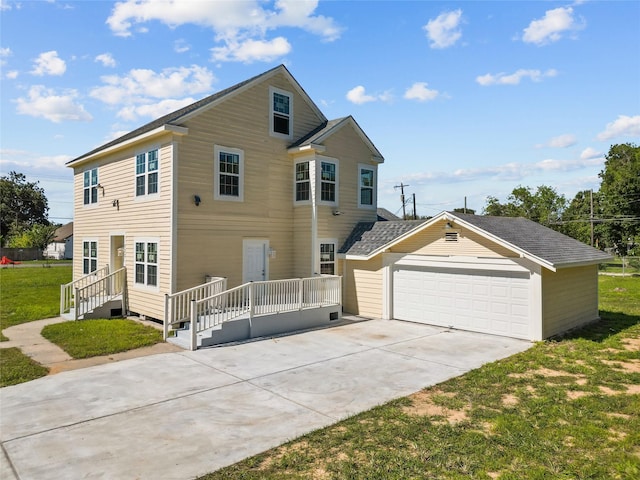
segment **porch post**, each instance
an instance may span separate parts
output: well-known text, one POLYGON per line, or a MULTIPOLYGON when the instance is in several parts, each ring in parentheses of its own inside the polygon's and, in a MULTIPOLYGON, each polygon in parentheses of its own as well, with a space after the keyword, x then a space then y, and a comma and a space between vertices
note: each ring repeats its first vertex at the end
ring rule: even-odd
POLYGON ((164 297, 165 304, 164 305, 164 312, 163 333, 163 339, 165 342, 168 336, 168 335, 169 307, 168 305, 169 301, 168 294, 165 294, 164 297))
POLYGON ((254 282, 249 282, 249 289, 248 287, 249 295, 249 338, 252 338, 252 324, 254 313, 254 282))
POLYGON ((190 334, 191 332, 190 341, 190 350, 195 351, 197 348, 197 309, 196 300, 191 300, 190 311, 190 334))

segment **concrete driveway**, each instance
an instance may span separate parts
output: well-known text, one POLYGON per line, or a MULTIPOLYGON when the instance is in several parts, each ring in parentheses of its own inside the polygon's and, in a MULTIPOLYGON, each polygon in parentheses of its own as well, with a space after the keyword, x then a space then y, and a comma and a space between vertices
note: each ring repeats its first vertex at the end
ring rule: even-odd
POLYGON ((526 350, 531 344, 525 341, 439 328, 400 321, 371 320, 281 337, 196 351, 161 354, 67 372, 0 390, 1 479, 48 479, 95 478, 114 479, 189 479, 218 469, 349 416, 448 379, 492 361, 526 350))

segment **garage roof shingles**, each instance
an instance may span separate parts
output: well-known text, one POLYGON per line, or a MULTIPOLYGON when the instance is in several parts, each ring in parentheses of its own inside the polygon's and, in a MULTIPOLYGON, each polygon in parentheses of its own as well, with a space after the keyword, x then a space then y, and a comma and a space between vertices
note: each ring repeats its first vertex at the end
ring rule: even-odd
POLYGON ((520 217, 497 217, 444 212, 431 220, 407 221, 386 221, 359 223, 340 249, 339 253, 355 256, 367 257, 422 225, 446 216, 455 222, 456 218, 501 240, 526 253, 554 266, 560 266, 584 263, 598 263, 612 258, 608 254, 530 220, 520 217))

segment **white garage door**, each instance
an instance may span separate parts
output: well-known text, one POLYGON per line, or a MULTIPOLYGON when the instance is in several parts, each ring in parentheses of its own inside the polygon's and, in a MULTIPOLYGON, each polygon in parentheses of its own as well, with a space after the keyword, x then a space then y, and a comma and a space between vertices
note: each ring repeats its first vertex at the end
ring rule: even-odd
POLYGON ((393 274, 393 313, 395 319, 413 321, 447 327, 519 338, 529 338, 529 274, 525 272, 499 272, 478 270, 444 269, 397 266, 393 274))

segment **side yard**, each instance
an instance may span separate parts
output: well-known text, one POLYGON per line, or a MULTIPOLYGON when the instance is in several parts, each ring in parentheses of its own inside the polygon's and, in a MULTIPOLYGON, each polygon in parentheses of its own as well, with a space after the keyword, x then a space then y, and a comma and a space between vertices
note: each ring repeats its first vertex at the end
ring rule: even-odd
POLYGON ((525 352, 485 366, 462 376, 363 413, 333 426, 312 433, 265 453, 205 476, 201 480, 228 479, 318 479, 349 478, 353 479, 462 478, 497 479, 587 478, 620 479, 640 478, 640 278, 600 277, 600 304, 602 321, 563 338, 542 342, 525 352))

